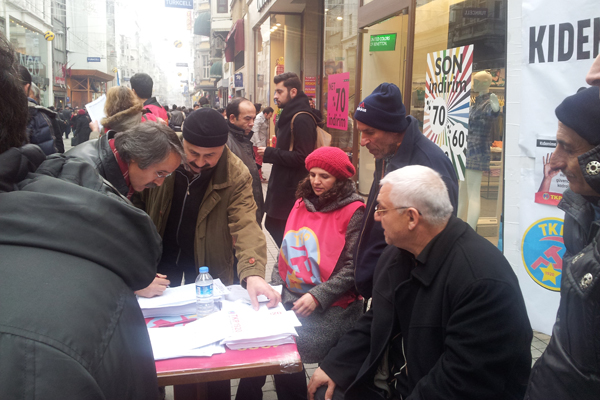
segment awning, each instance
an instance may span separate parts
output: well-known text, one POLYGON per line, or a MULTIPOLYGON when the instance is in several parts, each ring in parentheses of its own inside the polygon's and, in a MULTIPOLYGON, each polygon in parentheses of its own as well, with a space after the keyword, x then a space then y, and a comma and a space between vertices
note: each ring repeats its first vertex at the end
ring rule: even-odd
POLYGON ((243 19, 238 19, 234 24, 228 35, 226 39, 226 46, 224 51, 226 60, 226 62, 233 62, 236 54, 241 51, 245 50, 244 37, 244 23, 243 19))
POLYGON ((218 61, 214 62, 210 69, 210 78, 212 78, 221 79, 223 74, 222 67, 222 63, 221 61, 218 61))
POLYGON ((101 81, 105 82, 112 81, 115 77, 98 70, 78 69, 72 69, 70 73, 70 77, 85 78, 89 77, 91 78, 95 78, 101 81))
POLYGON ((194 34, 199 35, 210 37, 211 27, 211 20, 210 11, 204 11, 199 14, 195 21, 194 26, 194 34))

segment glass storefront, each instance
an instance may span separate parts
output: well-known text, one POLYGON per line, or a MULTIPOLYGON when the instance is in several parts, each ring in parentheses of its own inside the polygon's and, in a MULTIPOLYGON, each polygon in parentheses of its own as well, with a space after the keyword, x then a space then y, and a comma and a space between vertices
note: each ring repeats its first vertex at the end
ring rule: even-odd
MULTIPOLYGON (((271 13, 255 32, 256 48, 256 63, 255 102, 261 104, 263 108, 270 106, 275 110, 275 115, 279 115, 281 111, 273 101, 274 87, 273 78, 277 75, 290 71, 301 75, 301 58, 300 60, 302 37, 302 19, 301 15, 288 14, 284 15, 271 13)), ((270 133, 274 134, 274 124, 272 119, 270 133)))
MULTIPOLYGON (((503 202, 506 56, 507 0, 418 0, 414 1, 378 0, 344 2, 325 0, 325 33, 323 91, 327 88, 327 76, 338 68, 338 58, 348 60, 347 44, 353 40, 346 35, 342 22, 352 13, 356 13, 361 45, 357 52, 360 62, 360 85, 355 94, 361 99, 370 94, 380 83, 387 82, 394 83, 400 88, 408 113, 416 118, 423 133, 441 147, 453 162, 460 180, 458 216, 470 224, 480 234, 496 244, 500 235, 503 202)), ((359 157, 358 189, 363 195, 369 192, 375 167, 374 159, 365 147, 353 153, 359 157)), ((355 83, 349 62, 340 64, 340 70, 351 72, 350 82, 355 83)), ((351 129, 343 133, 334 132, 339 138, 352 137, 351 129)), ((322 102, 327 98, 324 92, 322 102)))
POLYGON ((358 32, 357 25, 357 19, 359 0, 350 0, 342 2, 335 0, 324 0, 325 11, 324 26, 324 41, 322 87, 321 100, 320 104, 323 117, 326 121, 327 116, 328 76, 330 75, 348 72, 349 76, 349 115, 348 126, 346 130, 339 130, 331 128, 326 128, 332 136, 331 146, 339 147, 348 152, 352 151, 353 139, 353 114, 356 91, 355 85, 356 77, 357 37, 358 32))
POLYGON ((23 25, 18 20, 10 19, 9 27, 10 31, 10 41, 19 55, 19 62, 27 68, 31 74, 33 82, 41 89, 41 103, 48 106, 48 103, 46 91, 49 85, 49 80, 47 76, 48 60, 48 46, 47 42, 42 34, 23 25))
MULTIPOLYGON (((469 57, 469 50, 449 50, 472 45, 471 99, 464 99, 465 107, 453 114, 449 105, 445 123, 457 126, 456 132, 466 131, 466 162, 464 166, 455 162, 456 169, 464 169, 464 178, 459 185, 459 203, 458 216, 469 223, 480 234, 496 244, 498 239, 502 208, 504 122, 505 117, 506 17, 507 0, 418 0, 416 11, 411 102, 410 113, 418 119, 425 135, 430 136, 435 134, 434 123, 430 120, 435 114, 433 108, 427 116, 426 107, 436 107, 432 102, 435 96, 427 97, 426 75, 432 76, 441 70, 451 70, 464 65, 463 57, 469 57), (428 54, 435 52, 440 56, 428 58, 428 54), (463 113, 468 103, 469 114, 463 113)), ((458 134, 457 143, 462 138, 458 134)))
MULTIPOLYGON (((373 25, 365 27, 362 31, 363 38, 362 55, 362 69, 361 86, 359 95, 361 99, 367 96, 378 86, 383 82, 394 83, 403 91, 406 75, 406 61, 408 38, 408 27, 409 19, 407 11, 399 15, 393 16, 373 25)), ((367 194, 371 188, 373 174, 375 170, 375 159, 365 147, 360 147, 359 166, 360 171, 359 192, 367 194)))

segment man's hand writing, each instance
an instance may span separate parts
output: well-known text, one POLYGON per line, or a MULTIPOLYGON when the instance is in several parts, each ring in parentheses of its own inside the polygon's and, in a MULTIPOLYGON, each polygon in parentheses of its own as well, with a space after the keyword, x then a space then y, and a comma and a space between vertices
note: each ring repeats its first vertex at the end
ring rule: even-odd
POLYGON ((262 277, 258 276, 249 276, 246 280, 246 286, 252 305, 255 310, 259 310, 259 303, 257 297, 262 294, 266 296, 269 300, 268 307, 272 308, 276 306, 281 302, 281 298, 280 294, 271 287, 262 277))
POLYGON ((134 293, 137 295, 143 297, 149 298, 157 296, 164 294, 163 293, 170 283, 166 275, 156 274, 156 277, 150 285, 144 289, 139 290, 134 293))

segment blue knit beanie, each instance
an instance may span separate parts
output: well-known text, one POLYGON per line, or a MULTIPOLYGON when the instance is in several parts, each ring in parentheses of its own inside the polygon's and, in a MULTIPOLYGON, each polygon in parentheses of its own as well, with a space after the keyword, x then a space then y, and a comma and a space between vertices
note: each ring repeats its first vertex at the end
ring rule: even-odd
POLYGON ((562 103, 556 108, 555 113, 559 121, 573 130, 590 144, 596 146, 600 144, 600 95, 598 87, 590 87, 564 99, 562 103))
POLYGON ((400 90, 395 84, 389 83, 382 83, 368 96, 361 102, 354 115, 355 119, 373 128, 389 132, 403 133, 407 128, 410 123, 406 117, 406 109, 402 102, 402 96, 400 90))

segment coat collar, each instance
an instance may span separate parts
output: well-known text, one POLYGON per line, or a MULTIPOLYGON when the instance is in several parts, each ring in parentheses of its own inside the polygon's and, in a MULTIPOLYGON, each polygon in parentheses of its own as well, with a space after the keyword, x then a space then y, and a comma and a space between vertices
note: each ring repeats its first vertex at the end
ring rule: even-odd
POLYGON ((437 237, 435 245, 431 250, 428 256, 426 265, 423 267, 415 268, 412 274, 417 279, 425 286, 429 286, 446 260, 455 243, 468 229, 468 225, 457 217, 451 216, 445 228, 437 237))

